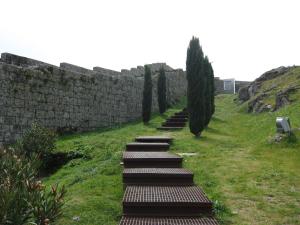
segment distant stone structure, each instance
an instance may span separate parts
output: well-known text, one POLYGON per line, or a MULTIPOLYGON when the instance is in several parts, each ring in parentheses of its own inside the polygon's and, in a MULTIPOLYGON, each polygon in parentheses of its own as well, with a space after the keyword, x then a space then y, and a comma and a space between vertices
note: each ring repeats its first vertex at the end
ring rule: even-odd
MULTIPOLYGON (((73 65, 68 63, 61 63, 59 67, 35 60, 7 53, 2 53, 0 61, 0 144, 13 142, 22 136, 25 131, 30 127, 33 122, 37 122, 49 128, 60 131, 83 131, 94 130, 98 128, 111 126, 135 120, 141 118, 142 105, 143 77, 144 70, 143 66, 119 72, 99 67, 95 67, 91 70, 73 65)), ((183 70, 175 70, 164 63, 155 63, 149 65, 153 73, 153 112, 158 112, 157 93, 157 74, 160 67, 164 67, 166 71, 167 87, 167 100, 168 104, 174 104, 182 97, 186 95, 187 82, 185 74, 183 70)))
POLYGON ((246 86, 250 84, 250 82, 246 81, 237 81, 234 79, 233 78, 229 79, 225 79, 221 80, 219 77, 215 77, 215 84, 216 94, 229 94, 238 93, 239 89, 246 86))

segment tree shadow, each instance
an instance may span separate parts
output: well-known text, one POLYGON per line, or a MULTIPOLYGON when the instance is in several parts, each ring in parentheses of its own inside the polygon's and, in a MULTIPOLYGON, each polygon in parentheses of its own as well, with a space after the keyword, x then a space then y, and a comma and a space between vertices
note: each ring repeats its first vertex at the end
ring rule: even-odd
POLYGON ((218 122, 221 123, 228 123, 228 122, 217 117, 212 117, 212 121, 218 122))
POLYGON ((208 137, 207 136, 202 134, 198 136, 196 136, 192 134, 190 135, 193 135, 193 139, 199 141, 203 141, 208 140, 208 137))
POLYGON ((221 135, 226 136, 231 136, 231 135, 223 131, 222 133, 219 129, 216 129, 211 127, 207 127, 205 130, 210 133, 221 135))
POLYGON ((63 152, 52 153, 49 155, 44 159, 43 158, 44 164, 43 166, 39 172, 39 177, 47 177, 53 174, 63 166, 69 162, 70 161, 74 159, 84 158, 85 157, 82 153, 72 151, 67 153, 63 152))

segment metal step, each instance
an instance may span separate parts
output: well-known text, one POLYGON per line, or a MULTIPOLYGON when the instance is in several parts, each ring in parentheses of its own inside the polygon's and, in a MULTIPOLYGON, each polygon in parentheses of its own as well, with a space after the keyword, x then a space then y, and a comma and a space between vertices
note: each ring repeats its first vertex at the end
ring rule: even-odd
POLYGON ((182 115, 174 115, 169 118, 186 118, 187 120, 188 116, 182 115))
POLYGON ((218 225, 218 224, 217 220, 211 217, 148 217, 128 216, 123 216, 120 221, 119 225, 218 225))
POLYGON ((184 122, 165 122, 161 125, 164 127, 183 127, 187 124, 184 122))
POLYGON ((160 143, 170 143, 172 142, 172 138, 167 136, 138 136, 140 137, 136 137, 135 140, 136 142, 140 142, 153 143, 153 142, 155 143, 159 142, 160 143))
POLYGON ((126 150, 129 151, 166 151, 168 150, 170 145, 167 143, 154 143, 136 142, 132 142, 134 143, 130 143, 126 144, 126 150))
POLYGON ((188 121, 187 118, 169 118, 165 121, 168 122, 187 122, 188 121))
POLYGON ((193 174, 191 171, 181 168, 128 168, 123 170, 123 183, 126 185, 158 185, 162 186, 163 185, 193 185, 193 174))
POLYGON ((186 112, 177 112, 173 115, 179 115, 188 116, 188 113, 186 112))
POLYGON ((182 162, 183 158, 180 156, 167 152, 141 152, 125 151, 127 152, 123 152, 123 162, 124 168, 179 168, 182 166, 182 162))
POLYGON ((127 186, 124 194, 123 201, 123 215, 138 216, 198 216, 206 214, 213 214, 213 206, 212 202, 208 199, 202 190, 197 186, 127 186))
POLYGON ((179 130, 183 129, 183 127, 162 127, 164 126, 156 128, 159 130, 166 130, 171 131, 174 130, 172 131, 179 130))

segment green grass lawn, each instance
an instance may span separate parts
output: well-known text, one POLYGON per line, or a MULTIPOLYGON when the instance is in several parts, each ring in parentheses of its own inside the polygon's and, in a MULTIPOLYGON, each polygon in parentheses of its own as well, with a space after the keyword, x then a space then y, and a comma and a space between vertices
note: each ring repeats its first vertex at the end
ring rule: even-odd
POLYGON ((73 160, 51 176, 45 179, 46 184, 60 183, 66 185, 68 191, 63 216, 57 224, 64 225, 74 224, 91 225, 104 225, 117 224, 121 216, 121 204, 123 193, 121 174, 122 168, 119 164, 121 159, 121 155, 126 143, 132 141, 135 136, 142 135, 149 135, 166 134, 176 138, 171 150, 178 153, 187 152, 197 153, 197 156, 184 156, 184 167, 191 169, 195 174, 195 182, 203 188, 206 193, 215 203, 216 215, 221 224, 259 224, 263 225, 270 224, 300 224, 300 144, 296 141, 285 141, 279 144, 269 142, 270 137, 275 135, 275 119, 277 115, 285 115, 290 117, 292 126, 300 127, 300 104, 296 103, 286 107, 275 113, 253 114, 244 113, 245 106, 237 106, 233 101, 234 96, 228 95, 221 95, 216 98, 217 109, 208 129, 204 131, 201 138, 197 139, 190 134, 188 128, 174 132, 160 132, 155 129, 167 116, 182 108, 182 104, 170 110, 163 116, 156 115, 148 126, 144 126, 141 122, 131 123, 118 128, 61 137, 57 143, 57 150, 62 151, 76 150, 86 154, 85 158, 73 160), (73 217, 80 217, 79 221, 72 220, 73 217))

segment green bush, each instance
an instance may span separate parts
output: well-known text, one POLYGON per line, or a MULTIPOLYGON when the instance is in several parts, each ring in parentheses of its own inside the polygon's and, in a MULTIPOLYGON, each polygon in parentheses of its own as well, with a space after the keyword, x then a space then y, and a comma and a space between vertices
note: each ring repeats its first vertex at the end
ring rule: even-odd
POLYGON ((64 186, 59 190, 56 184, 49 192, 41 182, 36 179, 38 169, 40 165, 40 160, 36 157, 27 158, 22 154, 20 154, 15 150, 11 148, 7 150, 0 150, 0 224, 7 225, 11 224, 16 225, 28 224, 47 225, 51 223, 60 216, 63 203, 63 198, 65 194, 64 186))
POLYGON ((187 105, 189 116, 189 124, 190 132, 196 136, 200 136, 202 131, 205 127, 205 106, 206 108, 205 95, 206 83, 204 69, 204 55, 201 47, 198 38, 193 37, 189 44, 187 52, 186 66, 187 86, 187 105))
POLYGON ((163 67, 161 67, 159 73, 157 84, 158 101, 159 109, 160 114, 162 114, 166 111, 167 107, 166 92, 166 80, 165 71, 163 67))
POLYGON ((52 131, 36 123, 33 123, 30 129, 26 132, 25 133, 22 139, 18 142, 18 146, 20 149, 22 151, 28 156, 35 154, 39 155, 42 159, 46 158, 53 150, 55 147, 56 134, 52 131))
POLYGON ((152 83, 151 70, 149 66, 145 65, 144 67, 145 71, 144 78, 144 88, 143 92, 142 109, 142 118, 144 123, 146 124, 150 121, 151 117, 152 99, 152 83))

